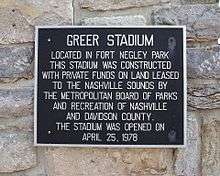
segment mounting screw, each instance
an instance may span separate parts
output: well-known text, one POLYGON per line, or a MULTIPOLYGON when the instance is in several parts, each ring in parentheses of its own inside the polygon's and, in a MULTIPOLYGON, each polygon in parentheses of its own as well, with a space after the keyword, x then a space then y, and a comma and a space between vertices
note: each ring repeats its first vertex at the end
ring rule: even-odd
POLYGON ((170 142, 176 142, 176 136, 177 134, 175 130, 171 130, 168 134, 169 143, 170 142))

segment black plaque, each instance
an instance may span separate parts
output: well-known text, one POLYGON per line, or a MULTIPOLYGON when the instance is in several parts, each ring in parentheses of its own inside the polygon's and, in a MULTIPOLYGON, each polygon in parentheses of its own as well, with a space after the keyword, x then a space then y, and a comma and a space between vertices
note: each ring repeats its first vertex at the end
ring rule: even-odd
POLYGON ((158 27, 85 27, 36 27, 36 68, 35 99, 35 145, 74 146, 95 146, 118 147, 182 147, 185 143, 185 134, 186 98, 185 81, 186 83, 185 56, 185 27, 179 27, 162 26, 158 27))

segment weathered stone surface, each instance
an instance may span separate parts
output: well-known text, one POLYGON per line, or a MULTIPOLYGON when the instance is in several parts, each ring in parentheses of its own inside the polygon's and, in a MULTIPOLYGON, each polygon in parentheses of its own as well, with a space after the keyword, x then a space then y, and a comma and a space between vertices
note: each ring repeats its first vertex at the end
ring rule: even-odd
POLYGON ((188 80, 187 92, 188 96, 187 95, 188 106, 189 106, 196 109, 215 109, 220 108, 220 85, 219 87, 220 83, 219 80, 213 81, 205 81, 201 80, 201 81, 192 80, 188 80))
POLYGON ((155 175, 172 175, 171 171, 172 165, 172 149, 109 149, 90 149, 56 148, 48 151, 47 155, 51 158, 49 160, 49 165, 53 165, 54 173, 51 173, 51 175, 67 176, 74 176, 78 175, 83 176, 93 175, 100 176, 123 176, 127 175, 138 176, 146 175, 150 176, 155 175))
POLYGON ((201 119, 194 113, 196 112, 188 112, 187 117, 187 144, 186 148, 182 149, 177 149, 175 153, 175 162, 174 167, 175 171, 175 175, 182 176, 200 176, 201 174, 201 125, 201 119))
POLYGON ((218 1, 216 0, 180 0, 182 4, 208 4, 215 3, 218 1))
POLYGON ((187 51, 187 68, 188 78, 220 78, 220 46, 215 46, 211 48, 188 48, 187 51))
POLYGON ((44 13, 38 17, 35 18, 32 22, 33 24, 37 26, 40 25, 49 25, 53 26, 66 25, 70 25, 71 23, 66 21, 64 18, 55 13, 50 13, 46 12, 44 13))
POLYGON ((46 0, 48 1, 42 0, 18 0, 20 1, 14 0, 1 0, 0 3, 0 44, 20 43, 27 42, 33 42, 34 38, 34 25, 57 25, 72 24, 72 0, 46 0))
POLYGON ((63 1, 57 0, 18 0, 1 0, 0 3, 0 7, 5 7, 14 9, 18 9, 31 25, 32 23, 33 25, 32 20, 40 16, 42 16, 43 13, 55 13, 65 19, 65 21, 67 21, 71 22, 72 16, 72 0, 61 0, 63 1))
POLYGON ((22 87, 20 88, 10 89, 4 88, 0 88, 0 117, 8 118, 13 117, 18 117, 27 116, 33 113, 33 87, 22 87))
POLYGON ((113 0, 115 1, 109 0, 80 0, 79 4, 81 8, 91 10, 91 11, 98 10, 102 11, 111 10, 127 9, 128 8, 138 7, 149 6, 159 4, 161 5, 161 3, 169 2, 169 0, 113 0))
POLYGON ((29 131, 33 131, 33 123, 34 119, 33 116, 26 116, 26 117, 10 118, 1 118, 0 123, 0 130, 9 130, 7 129, 14 130, 18 130, 29 131))
POLYGON ((202 175, 205 176, 219 176, 220 174, 220 121, 214 120, 214 121, 207 123, 204 124, 202 128, 202 143, 203 141, 202 150, 202 175))
POLYGON ((47 161, 45 155, 45 148, 36 148, 37 152, 37 165, 31 168, 24 170, 16 172, 10 173, 0 173, 0 176, 48 176, 50 175, 47 170, 47 161))
POLYGON ((152 14, 153 23, 159 25, 186 25, 187 27, 187 39, 190 41, 207 41, 216 40, 216 42, 220 34, 220 12, 217 5, 201 5, 197 4, 195 5, 191 5, 179 6, 160 8, 156 9, 152 14))
POLYGON ((36 152, 33 146, 32 138, 32 134, 27 133, 9 132, 1 132, 0 135, 0 172, 11 172, 23 170, 30 168, 36 165, 36 152))
POLYGON ((81 24, 84 25, 107 25, 105 26, 116 25, 126 26, 133 25, 145 25, 146 23, 145 18, 143 16, 139 15, 134 15, 136 16, 125 16, 109 17, 102 17, 88 18, 81 21, 81 24))
POLYGON ((28 42, 33 41, 33 28, 16 8, 12 10, 7 8, 0 8, 0 44, 19 43, 28 42))
POLYGON ((6 46, 2 45, 4 46, 0 46, 0 80, 7 79, 11 79, 28 78, 32 77, 33 69, 33 63, 32 65, 33 59, 33 46, 31 45, 11 45, 13 46, 4 45, 6 46))

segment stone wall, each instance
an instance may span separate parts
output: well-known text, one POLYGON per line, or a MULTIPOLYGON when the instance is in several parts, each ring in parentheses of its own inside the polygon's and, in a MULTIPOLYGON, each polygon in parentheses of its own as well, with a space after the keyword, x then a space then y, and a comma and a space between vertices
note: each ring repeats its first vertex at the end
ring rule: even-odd
POLYGON ((220 35, 220 11, 216 0, 73 0, 29 0, 0 0, 0 7, 0 176, 202 176, 220 176, 220 46, 216 43, 220 35), (34 25, 70 25, 78 25, 187 25, 187 46, 188 88, 187 145, 186 149, 117 149, 73 148, 33 147, 33 89, 34 77, 33 73, 34 57, 34 25))

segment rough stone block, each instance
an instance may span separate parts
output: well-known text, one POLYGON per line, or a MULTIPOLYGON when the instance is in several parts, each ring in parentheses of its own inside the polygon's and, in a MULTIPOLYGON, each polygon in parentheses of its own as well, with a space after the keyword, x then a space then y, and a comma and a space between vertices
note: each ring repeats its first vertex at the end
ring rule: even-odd
POLYGON ((88 149, 54 148, 56 149, 51 149, 46 153, 49 158, 49 163, 54 169, 54 173, 51 175, 67 176, 74 176, 78 175, 83 176, 93 175, 100 176, 123 176, 127 175, 138 176, 146 175, 150 176, 155 175, 172 175, 172 149, 109 149, 88 149))
POLYGON ((204 42, 216 40, 217 42, 217 39, 220 35, 220 12, 217 5, 201 5, 197 4, 195 5, 176 6, 168 7, 164 7, 156 9, 152 14, 152 19, 154 24, 161 25, 186 25, 187 27, 187 39, 190 41, 204 42))
POLYGON ((61 0, 63 1, 57 0, 18 0, 1 0, 0 3, 0 7, 4 7, 8 8, 15 9, 19 10, 29 23, 33 25, 34 23, 32 21, 45 13, 54 13, 63 18, 65 22, 66 21, 69 21, 71 24, 72 14, 72 0, 61 0))
POLYGON ((80 0, 79 4, 82 9, 87 9, 92 11, 99 10, 97 11, 115 10, 131 8, 138 7, 150 6, 163 3, 169 2, 169 0, 113 0, 115 1, 109 0, 80 0))
POLYGON ((20 12, 20 11, 16 9, 0 8, 0 44, 19 43, 21 43, 33 41, 33 32, 34 32, 33 28, 27 21, 20 12))
POLYGON ((220 85, 219 87, 220 83, 219 80, 213 81, 199 81, 199 82, 195 80, 188 80, 187 92, 187 96, 188 106, 194 109, 215 109, 220 108, 220 85))
POLYGON ((200 176, 201 174, 201 119, 194 113, 196 112, 188 112, 187 117, 187 144, 186 148, 182 149, 177 149, 175 153, 175 162, 174 166, 175 170, 175 174, 179 176, 200 176))
POLYGON ((10 118, 1 118, 0 123, 0 130, 18 130, 29 131, 33 131, 33 125, 34 117, 32 116, 26 116, 26 117, 10 118))
POLYGON ((45 1, 41 0, 29 0, 31 1, 23 0, 1 0, 0 3, 0 44, 20 43, 29 42, 34 42, 34 25, 68 25, 72 23, 72 0, 49 0, 45 1))
POLYGON ((102 17, 88 18, 81 21, 81 24, 84 25, 89 25, 93 26, 98 25, 96 26, 101 25, 99 26, 104 25, 109 26, 113 25, 114 26, 118 25, 123 26, 136 25, 140 25, 142 26, 146 24, 145 18, 143 16, 139 15, 134 15, 136 16, 126 16, 108 17, 102 17))
POLYGON ((34 19, 33 19, 32 23, 37 26, 42 25, 49 25, 53 26, 68 25, 72 23, 68 22, 62 17, 55 13, 49 12, 51 13, 46 12, 44 13, 43 14, 39 16, 34 19))
POLYGON ((211 48, 188 48, 187 51, 187 68, 188 78, 208 78, 206 79, 212 78, 216 79, 215 78, 219 79, 220 77, 220 48, 219 46, 215 46, 211 48))
POLYGON ((19 88, 10 89, 8 88, 0 88, 0 117, 8 118, 13 117, 18 117, 27 116, 33 113, 33 87, 21 87, 19 88))
MULTIPOLYGON (((45 151, 44 153, 45 148, 39 148, 35 149, 37 150, 37 165, 28 169, 16 172, 6 173, 0 173, 0 176, 48 176, 50 175, 49 172, 50 169, 47 168, 47 161, 45 155, 45 151)), ((53 170, 52 168, 51 170, 53 170)))
POLYGON ((208 123, 204 123, 202 129, 202 143, 203 141, 202 150, 202 175, 205 176, 219 176, 220 174, 220 121, 218 120, 214 120, 208 123))
POLYGON ((0 80, 9 79, 29 78, 33 77, 32 72, 33 74, 33 46, 31 45, 15 45, 9 46, 7 45, 3 46, 0 46, 0 80))
POLYGON ((32 136, 33 135, 28 133, 8 132, 1 132, 0 135, 0 173, 6 173, 24 170, 35 166, 36 164, 36 152, 33 146, 32 136))
POLYGON ((215 3, 218 1, 216 0, 180 0, 182 4, 208 4, 215 3))

